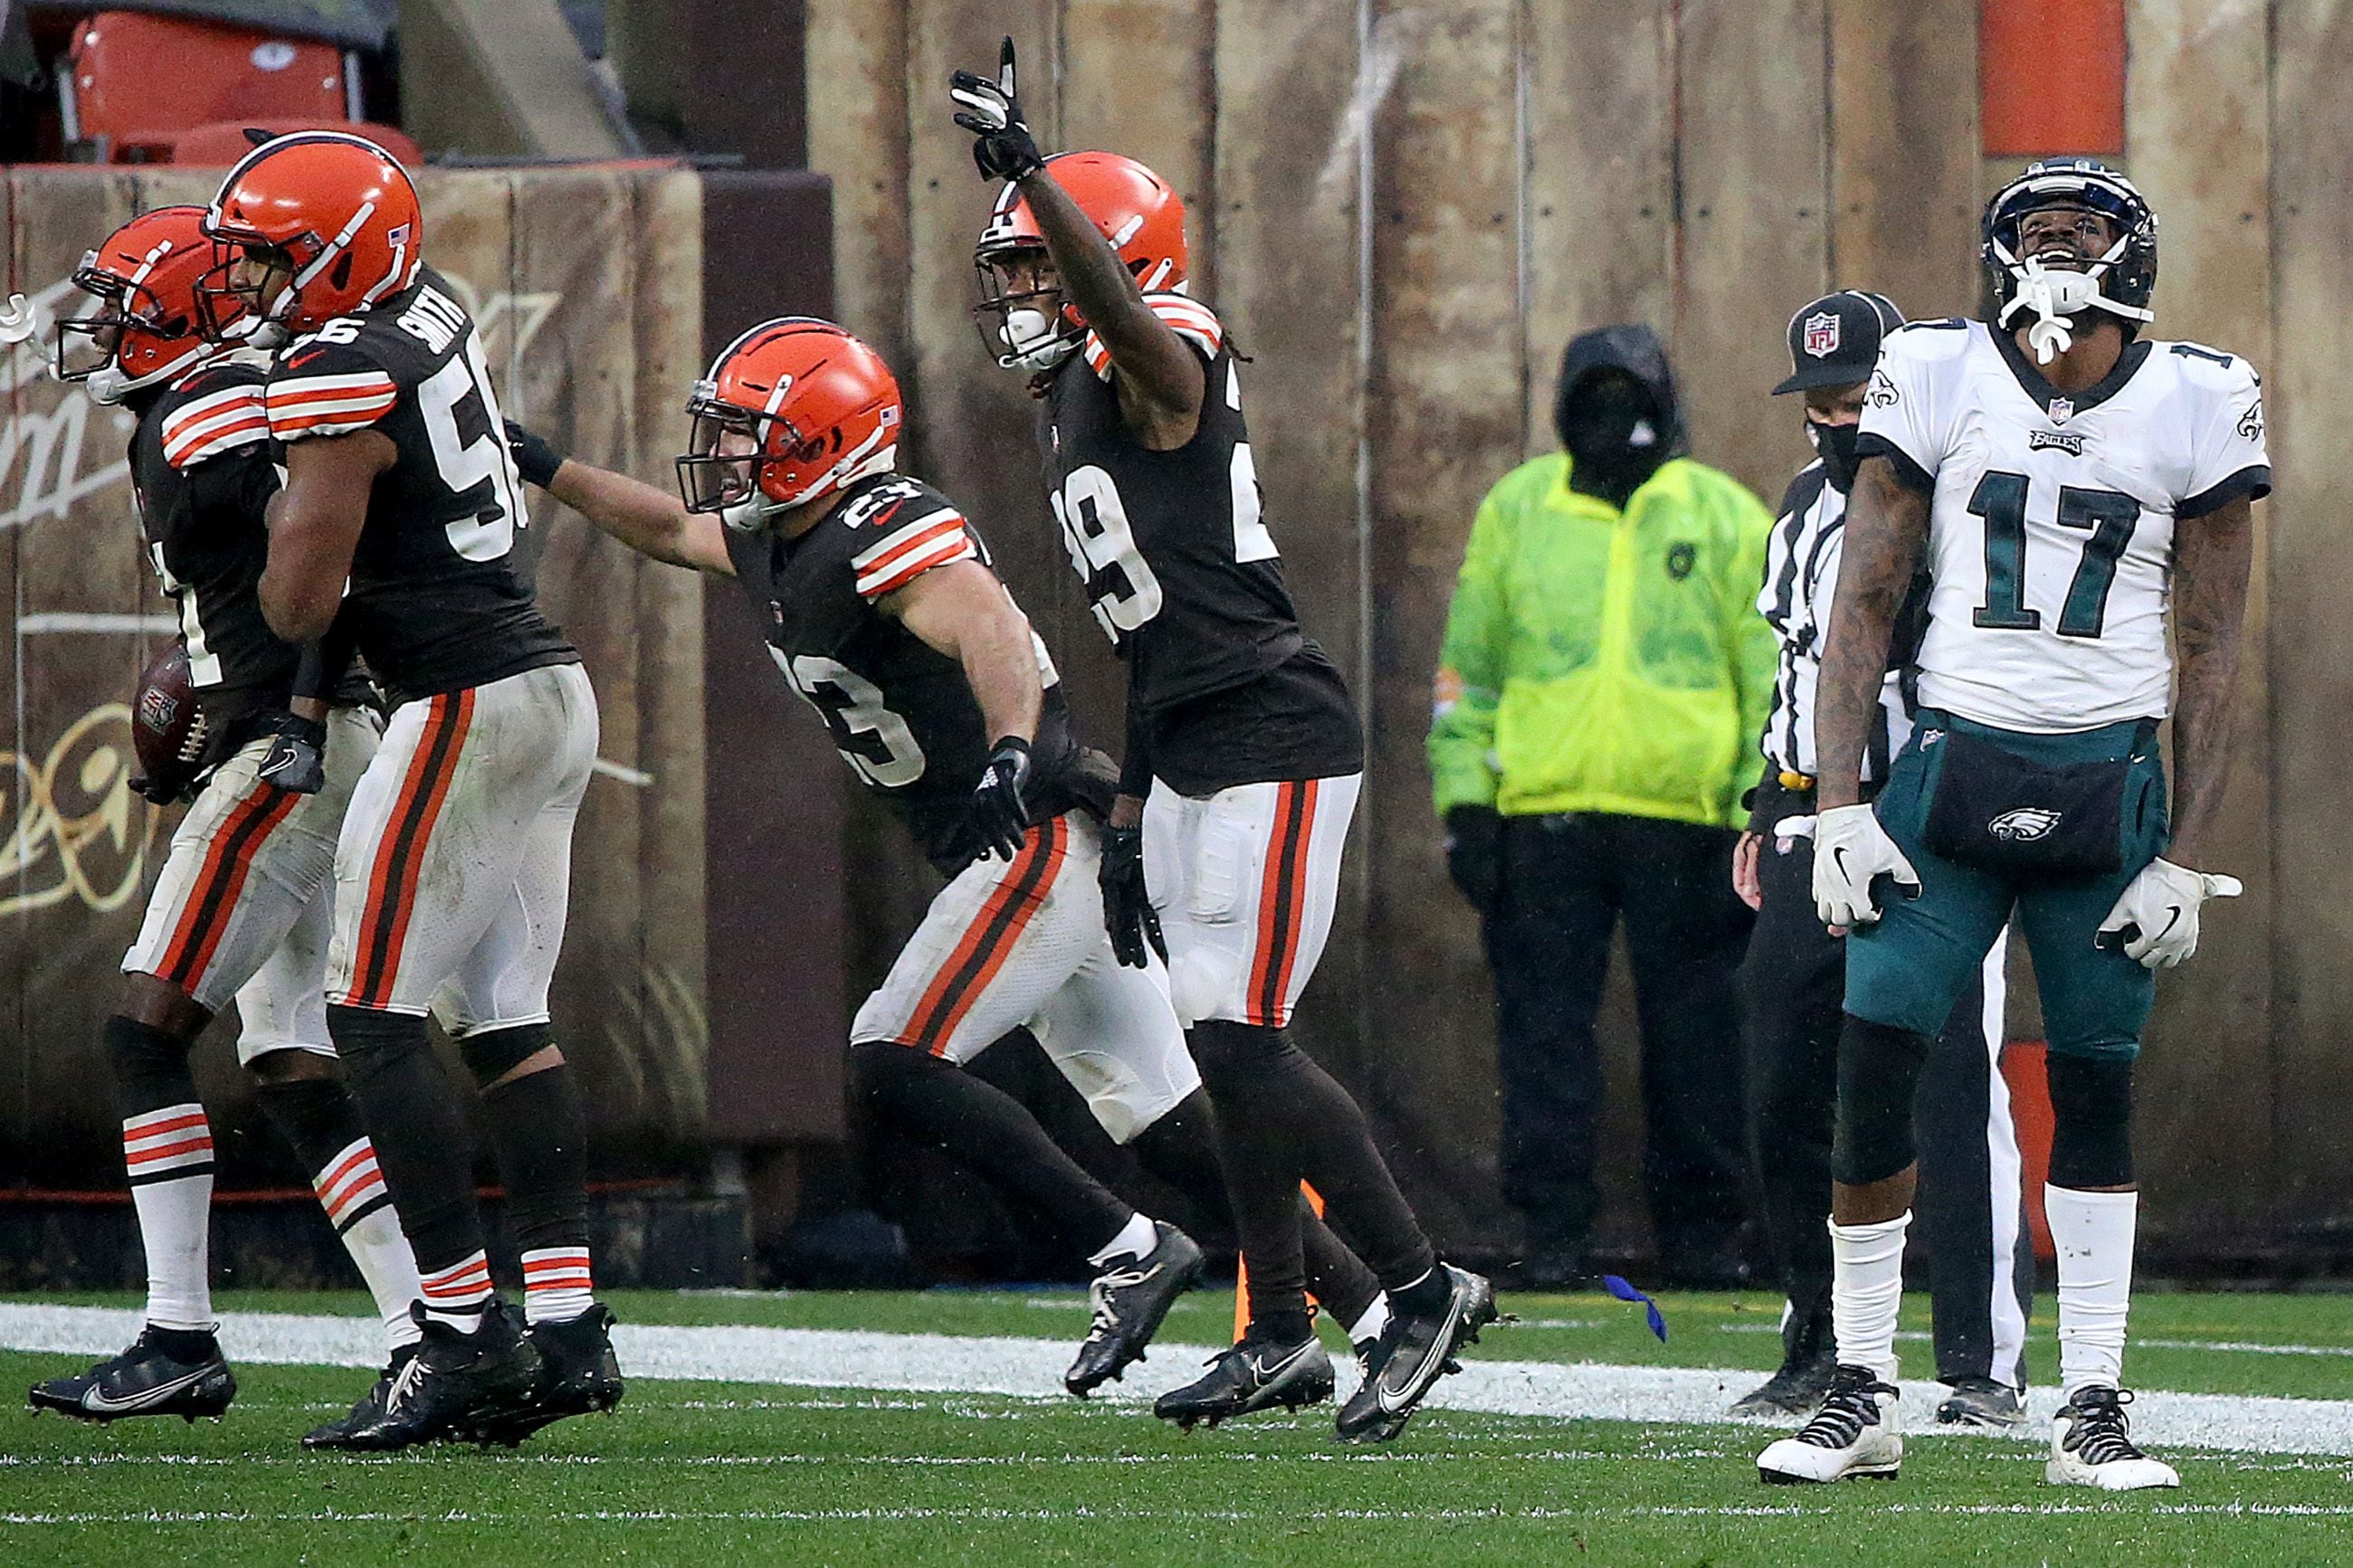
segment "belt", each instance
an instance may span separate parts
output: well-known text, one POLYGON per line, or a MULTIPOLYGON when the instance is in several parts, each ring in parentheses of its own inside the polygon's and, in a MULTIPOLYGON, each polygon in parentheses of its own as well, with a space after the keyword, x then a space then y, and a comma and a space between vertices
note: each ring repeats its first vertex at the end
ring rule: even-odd
POLYGON ((1778 774, 1778 782, 1782 788, 1792 792, 1811 790, 1816 786, 1816 780, 1812 775, 1789 770, 1782 770, 1778 774))

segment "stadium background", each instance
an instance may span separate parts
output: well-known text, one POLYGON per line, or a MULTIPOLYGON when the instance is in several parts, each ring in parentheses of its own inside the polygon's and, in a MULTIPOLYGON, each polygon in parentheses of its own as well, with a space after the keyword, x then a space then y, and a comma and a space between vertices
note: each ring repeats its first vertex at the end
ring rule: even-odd
MULTIPOLYGON (((1421 758, 1430 663, 1470 512, 1493 477, 1545 445, 1553 364, 1573 330, 1614 319, 1649 319, 1670 333, 1697 451, 1771 498, 1804 454, 1793 414, 1767 402, 1788 310, 1833 282, 1883 289, 1917 317, 1972 307, 1977 207, 1993 183, 2033 151, 2117 153, 2163 215, 2158 331, 2244 352, 2265 371, 2279 497, 2266 506, 2226 845, 2249 896, 2218 912, 2198 963, 2168 982, 2141 1081, 2146 1237, 2159 1268, 2324 1268, 2352 1255, 2353 1170, 2338 1110, 2341 1044, 2353 1026, 2353 917, 2333 893, 2353 873, 2352 783, 2336 743, 2353 680, 2336 468, 2353 439, 2340 369, 2353 352, 2352 118, 2353 17, 2330 0, 2098 0, 2019 5, 1863 0, 814 0, 706 7, 703 58, 727 52, 718 12, 803 79, 671 85, 690 124, 702 97, 769 91, 773 134, 739 174, 644 160, 599 167, 429 171, 423 179, 433 262, 475 290, 510 406, 591 457, 667 484, 683 389, 704 355, 761 314, 829 310, 884 351, 912 398, 913 463, 979 519, 1099 738, 1115 736, 1119 680, 1071 579, 1036 482, 1028 401, 970 328, 970 244, 989 197, 943 106, 945 73, 1022 38, 1030 115, 1047 146, 1111 145, 1154 163, 1187 196, 1198 281, 1255 361, 1242 373, 1272 520, 1311 626, 1351 674, 1372 720, 1373 756, 1345 909, 1304 1016, 1309 1044, 1366 1102, 1414 1200, 1451 1249, 1494 1257, 1512 1240, 1493 1183, 1493 1068, 1485 980, 1470 917, 1444 883, 1421 758), (2000 25, 2063 11, 2080 37, 2000 25)), ((631 557, 543 500, 534 531, 541 592, 586 652, 602 700, 607 763, 584 816, 557 1020, 590 1082, 604 1179, 726 1213, 745 1178, 765 1226, 840 1198, 838 1045, 846 1004, 878 974, 931 886, 786 701, 733 599, 631 557)), ((18 357, 6 367, 0 482, 0 1220, 13 1272, 69 1256, 78 1193, 117 1184, 97 1031, 163 831, 127 789, 119 705, 162 622, 142 567, 110 419, 18 357)), ((37 296, 63 279, 90 239, 140 207, 210 194, 201 172, 14 166, 5 176, 8 287, 37 296)), ((1627 1109, 1612 1125, 1608 1244, 1640 1245, 1627 1109)), ((468 147, 466 114, 409 85, 405 121, 430 152, 468 147)), ((248 1108, 230 1111, 229 1184, 270 1184, 269 1144, 248 1108)), ((1630 1108, 1630 1005, 1610 1007, 1615 1107, 1630 1108)), ((237 1106, 235 1077, 214 1052, 204 1087, 237 1106)), ((2011 1035, 2036 1037, 2030 993, 2011 1035)))

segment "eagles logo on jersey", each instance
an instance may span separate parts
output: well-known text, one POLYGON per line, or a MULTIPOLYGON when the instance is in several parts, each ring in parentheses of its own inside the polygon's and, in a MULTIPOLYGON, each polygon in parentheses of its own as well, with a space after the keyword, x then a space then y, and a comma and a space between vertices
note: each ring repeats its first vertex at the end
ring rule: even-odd
POLYGON ((548 665, 576 662, 577 655, 541 616, 509 560, 516 531, 525 522, 520 488, 478 332, 449 286, 429 268, 408 288, 354 315, 334 318, 280 351, 265 395, 269 434, 285 443, 375 429, 395 444, 396 458, 375 480, 339 621, 396 702, 480 685, 548 665))

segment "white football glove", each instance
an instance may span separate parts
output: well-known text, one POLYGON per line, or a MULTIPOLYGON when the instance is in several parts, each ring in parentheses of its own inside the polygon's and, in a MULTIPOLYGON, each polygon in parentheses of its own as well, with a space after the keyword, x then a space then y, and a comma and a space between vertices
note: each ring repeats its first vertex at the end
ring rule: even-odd
POLYGON ((1881 917, 1871 892, 1874 878, 1887 874, 1916 898, 1920 885, 1916 871, 1878 822, 1872 805, 1855 805, 1820 810, 1814 819, 1813 891, 1819 914, 1827 927, 1851 929, 1873 923, 1881 917))
POLYGON ((2173 967, 2194 954, 2199 940, 2200 906, 2209 898, 2237 897, 2244 890, 2240 879, 2227 875, 2200 873, 2160 858, 2145 867, 2126 887, 2095 934, 2095 945, 2120 946, 2125 953, 2151 970, 2173 967))

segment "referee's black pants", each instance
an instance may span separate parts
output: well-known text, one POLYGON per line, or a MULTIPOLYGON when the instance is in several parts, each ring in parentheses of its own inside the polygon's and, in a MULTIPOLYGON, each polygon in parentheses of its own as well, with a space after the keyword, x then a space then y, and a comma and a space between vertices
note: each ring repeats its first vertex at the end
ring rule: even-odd
MULTIPOLYGON (((1757 858, 1762 903, 1739 974, 1748 1054, 1750 1142, 1762 1194, 1768 1242, 1790 1309, 1783 1331, 1786 1355, 1800 1362, 1830 1351, 1832 1259, 1828 1230, 1838 1041, 1844 988, 1844 942, 1829 935, 1813 905, 1811 838, 1778 839, 1767 832, 1757 858)), ((1915 1132, 1920 1172, 1911 1233, 1931 1258, 1933 1337, 1939 1380, 1976 1377, 2022 1384, 2018 1359, 2033 1285, 2034 1258, 2025 1221, 2016 1143, 2004 1093, 1999 1100, 1982 984, 1974 983, 1957 1003, 1924 1067, 1915 1101, 1915 1132)), ((1814 811, 1814 798, 1768 781, 1760 790, 1756 821, 1772 823, 1814 811)))
POLYGON ((1735 974, 1752 920, 1727 883, 1733 832, 1694 825, 1613 814, 1504 817, 1500 892, 1482 923, 1496 990, 1502 1107, 1501 1173, 1505 1198, 1526 1216, 1530 1254, 1582 1255, 1598 1203, 1594 1169, 1603 1075, 1595 1028, 1615 926, 1623 919, 1638 1007, 1647 1141, 1641 1173, 1665 1273, 1691 1279, 1720 1275, 1736 1255, 1745 1180, 1743 1071, 1735 974))

